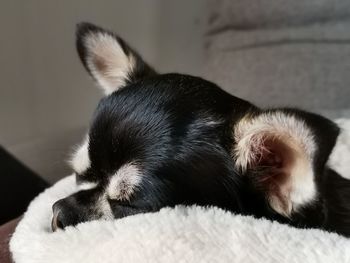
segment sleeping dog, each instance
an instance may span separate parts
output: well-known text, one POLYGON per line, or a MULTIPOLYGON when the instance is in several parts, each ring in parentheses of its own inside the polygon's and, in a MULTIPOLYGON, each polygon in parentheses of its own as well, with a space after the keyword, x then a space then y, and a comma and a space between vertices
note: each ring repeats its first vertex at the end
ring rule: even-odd
POLYGON ((88 132, 82 144, 76 150, 71 160, 80 191, 54 203, 52 225, 53 230, 91 220, 120 218, 140 213, 157 211, 166 206, 189 205, 216 206, 236 213, 266 218, 299 227, 315 227, 350 236, 350 181, 342 177, 326 165, 337 139, 339 128, 331 121, 316 114, 289 108, 261 109, 250 103, 227 93, 214 84, 198 77, 179 74, 159 74, 142 60, 139 54, 114 33, 88 23, 82 23, 77 26, 77 50, 84 67, 104 92, 105 96, 99 103, 95 112, 88 132))

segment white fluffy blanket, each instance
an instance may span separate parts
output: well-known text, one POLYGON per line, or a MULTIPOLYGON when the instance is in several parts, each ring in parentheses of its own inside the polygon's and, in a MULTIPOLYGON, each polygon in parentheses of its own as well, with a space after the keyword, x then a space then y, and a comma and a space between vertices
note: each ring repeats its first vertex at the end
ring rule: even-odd
MULTIPOLYGON (((237 215, 215 208, 187 207, 166 208, 157 213, 142 214, 113 221, 96 221, 83 223, 75 227, 70 227, 65 230, 52 233, 50 229, 51 213, 51 206, 56 200, 76 191, 74 177, 70 176, 62 180, 37 197, 31 204, 17 228, 10 242, 10 246, 15 262, 19 263, 92 262, 234 262, 265 262, 300 262, 331 263, 350 262, 350 240, 334 234, 312 229, 308 230, 297 229, 271 221, 237 215)), ((332 157, 331 163, 345 175, 350 171, 350 121, 343 120, 338 122, 349 131, 343 134, 332 157)))

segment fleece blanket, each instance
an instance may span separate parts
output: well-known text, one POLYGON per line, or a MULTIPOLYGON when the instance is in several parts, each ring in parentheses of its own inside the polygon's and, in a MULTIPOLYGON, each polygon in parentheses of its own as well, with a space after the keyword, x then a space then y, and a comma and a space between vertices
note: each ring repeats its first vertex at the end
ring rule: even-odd
MULTIPOLYGON (((10 241, 10 247, 15 263, 96 262, 226 262, 259 262, 270 263, 293 262, 313 263, 350 262, 350 240, 336 234, 314 229, 298 229, 267 220, 233 214, 214 207, 189 207, 179 206, 172 209, 166 208, 156 213, 141 214, 113 221, 95 221, 83 223, 75 227, 69 227, 64 231, 60 230, 52 233, 50 229, 50 223, 52 214, 51 207, 55 201, 76 191, 74 176, 69 176, 48 189, 33 200, 10 241)), ((329 163, 345 175, 349 175, 350 167, 350 120, 337 120, 344 130, 329 163)))

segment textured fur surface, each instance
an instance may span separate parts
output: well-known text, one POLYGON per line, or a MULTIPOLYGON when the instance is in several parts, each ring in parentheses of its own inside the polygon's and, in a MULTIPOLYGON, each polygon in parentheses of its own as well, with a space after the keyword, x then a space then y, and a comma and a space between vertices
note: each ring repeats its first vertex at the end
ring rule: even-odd
MULTIPOLYGON (((166 208, 156 213, 140 214, 117 220, 107 221, 93 221, 80 224, 76 227, 67 227, 65 231, 59 230, 52 234, 50 224, 52 214, 51 207, 56 200, 74 192, 78 190, 73 175, 62 180, 36 198, 31 204, 11 239, 10 246, 15 262, 19 263, 68 262, 215 262, 265 262, 269 263, 294 262, 328 262, 350 262, 350 240, 335 234, 313 229, 298 229, 267 220, 237 215, 215 208, 187 207, 166 208)), ((330 160, 330 166, 350 179, 350 120, 343 119, 336 122, 344 129, 330 160)))

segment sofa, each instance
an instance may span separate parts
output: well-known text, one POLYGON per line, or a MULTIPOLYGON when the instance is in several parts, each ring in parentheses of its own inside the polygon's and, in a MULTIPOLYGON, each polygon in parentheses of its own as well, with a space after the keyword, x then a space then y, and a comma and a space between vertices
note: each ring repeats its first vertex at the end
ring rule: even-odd
POLYGON ((204 72, 205 77, 217 83, 226 90, 233 94, 253 102, 262 107, 294 106, 309 110, 319 112, 331 117, 349 114, 350 104, 350 37, 350 2, 342 0, 308 0, 304 1, 254 0, 250 1, 238 0, 208 0, 208 24, 205 37, 206 66, 204 72))

